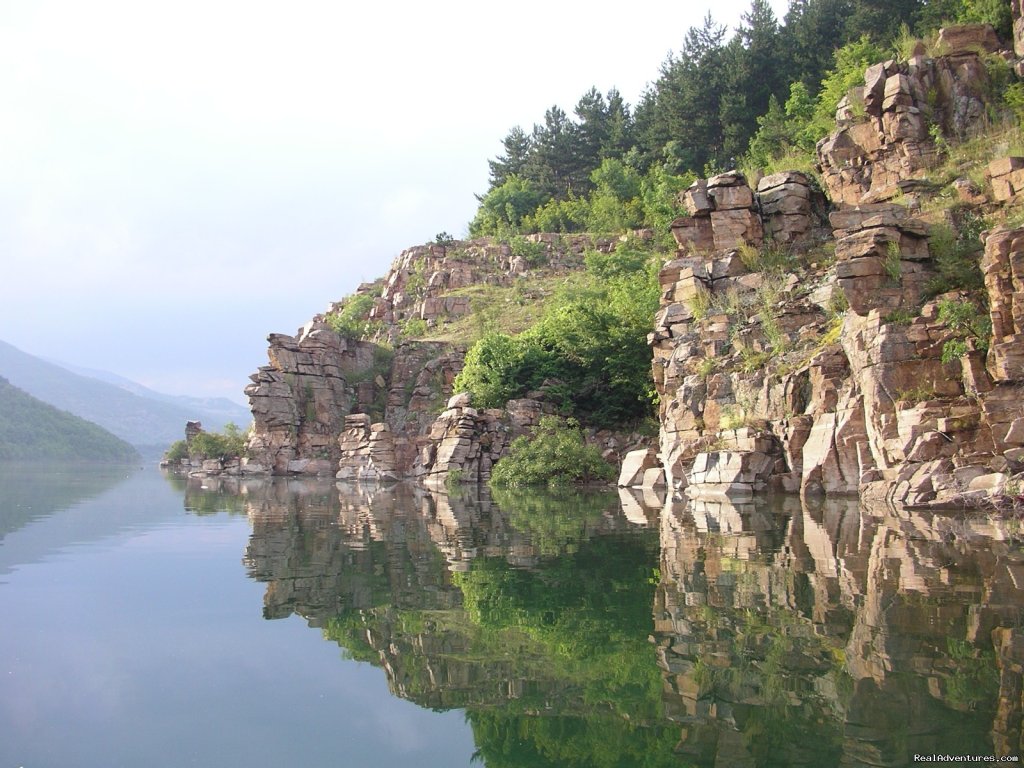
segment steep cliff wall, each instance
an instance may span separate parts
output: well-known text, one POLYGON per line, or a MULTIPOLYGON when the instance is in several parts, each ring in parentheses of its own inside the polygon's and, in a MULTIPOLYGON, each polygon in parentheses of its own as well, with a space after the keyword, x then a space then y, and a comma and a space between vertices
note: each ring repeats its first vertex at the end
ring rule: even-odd
POLYGON ((661 456, 672 490, 693 496, 748 495, 765 488, 816 493, 862 493, 909 505, 939 505, 998 495, 1011 475, 1024 469, 1020 449, 1022 365, 1017 306, 1022 285, 1014 277, 1024 229, 1004 228, 988 233, 981 268, 986 278, 984 291, 939 293, 948 264, 935 228, 987 216, 997 221, 1020 211, 1021 163, 1012 157, 991 163, 985 189, 931 181, 948 144, 985 127, 987 75, 978 49, 988 46, 991 29, 971 27, 944 31, 949 54, 935 59, 918 56, 905 63, 888 62, 868 68, 864 83, 839 106, 837 131, 818 144, 819 165, 832 208, 828 231, 820 232, 812 188, 797 174, 763 178, 754 190, 736 172, 697 182, 683 197, 690 215, 673 224, 680 252, 661 272, 662 308, 650 339, 654 352, 654 377, 661 399, 661 456), (979 315, 978 303, 991 307, 992 337, 962 314, 979 315), (956 195, 956 205, 923 206, 925 193, 956 195))

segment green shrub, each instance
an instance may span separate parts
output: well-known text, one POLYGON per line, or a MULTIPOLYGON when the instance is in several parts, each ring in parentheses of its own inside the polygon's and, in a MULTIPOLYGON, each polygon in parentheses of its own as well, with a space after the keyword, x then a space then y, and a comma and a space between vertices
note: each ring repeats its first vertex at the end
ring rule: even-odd
POLYGON ((970 301, 944 300, 939 303, 938 319, 949 327, 954 336, 943 345, 942 362, 949 363, 964 356, 968 352, 969 346, 968 341, 972 341, 975 348, 983 351, 988 349, 992 326, 989 314, 970 301))
POLYGON ((535 242, 521 236, 515 236, 509 242, 510 248, 513 255, 521 258, 531 267, 535 268, 547 264, 548 260, 548 253, 546 244, 542 242, 535 242))
POLYGON ((336 333, 349 338, 359 338, 365 335, 368 329, 369 315, 374 303, 374 296, 368 293, 352 295, 344 300, 338 309, 326 316, 325 321, 336 333))
POLYGON ((523 383, 522 371, 524 354, 522 345, 506 334, 492 332, 483 336, 467 353, 462 371, 458 374, 453 384, 453 392, 470 392, 475 406, 482 408, 494 408, 503 407, 507 401, 519 394, 523 383))
POLYGON ((428 328, 426 320, 419 318, 410 318, 401 323, 401 336, 404 338, 421 338, 427 334, 428 328))
POLYGON ((188 447, 185 440, 179 440, 174 442, 164 454, 164 459, 169 462, 174 463, 178 463, 182 459, 188 457, 188 447))
POLYGON ((958 229, 946 224, 938 225, 932 228, 929 235, 929 249, 938 272, 926 285, 926 294, 933 296, 955 290, 973 291, 981 289, 985 283, 981 272, 979 255, 984 248, 980 240, 980 234, 987 225, 983 218, 969 212, 961 215, 958 229))
POLYGON ((169 450, 167 456, 170 461, 172 451, 180 458, 184 458, 183 448, 192 459, 223 459, 244 456, 246 440, 246 434, 239 429, 235 424, 229 422, 225 426, 223 432, 201 432, 193 437, 186 446, 183 440, 173 444, 169 450))
POLYGON ((455 381, 455 389, 470 392, 477 407, 501 407, 510 398, 522 397, 530 391, 541 390, 563 415, 574 416, 598 426, 617 426, 640 420, 651 413, 654 394, 650 373, 651 353, 646 341, 659 300, 656 260, 643 261, 639 271, 630 271, 640 260, 627 252, 614 258, 591 263, 607 277, 578 283, 553 298, 538 322, 516 337, 500 333, 486 333, 468 352, 464 368, 455 381))
POLYGON ((532 435, 519 437, 512 443, 509 453, 495 465, 490 482, 499 487, 534 486, 545 485, 552 488, 612 480, 615 469, 603 460, 598 449, 585 444, 581 430, 573 419, 566 422, 552 416, 544 416, 532 435))

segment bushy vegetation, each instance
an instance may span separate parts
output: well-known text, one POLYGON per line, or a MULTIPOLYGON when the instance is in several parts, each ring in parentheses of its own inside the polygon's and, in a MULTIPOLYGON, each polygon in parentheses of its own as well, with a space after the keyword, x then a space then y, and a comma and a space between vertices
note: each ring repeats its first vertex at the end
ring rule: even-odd
POLYGON ((602 459, 600 452, 592 446, 586 445, 578 425, 571 421, 566 423, 554 416, 544 416, 532 435, 520 437, 513 441, 508 455, 501 459, 492 472, 491 483, 499 487, 534 486, 546 486, 553 488, 612 480, 615 469, 602 459))
POLYGON ((944 300, 939 302, 938 319, 947 325, 952 333, 952 337, 944 343, 941 362, 948 363, 967 355, 971 344, 976 349, 984 351, 988 349, 989 341, 992 331, 992 325, 989 313, 970 301, 944 300))
POLYGON ((627 242, 611 254, 589 253, 585 256, 586 270, 577 280, 568 282, 548 303, 540 320, 518 335, 489 332, 469 349, 464 368, 454 383, 455 391, 469 391, 478 407, 503 407, 508 400, 538 391, 557 405, 562 415, 575 416, 588 423, 604 426, 623 425, 649 415, 653 400, 650 372, 651 353, 645 339, 658 306, 657 257, 627 242))
POLYGON ((370 329, 369 315, 374 303, 374 295, 369 293, 351 295, 339 307, 324 319, 333 330, 341 335, 351 338, 359 338, 367 334, 370 329))
POLYGON ((243 456, 245 452, 246 438, 246 433, 230 421, 224 428, 223 432, 201 432, 193 437, 190 441, 180 440, 173 443, 165 454, 164 459, 174 464, 187 457, 193 459, 225 459, 243 456))

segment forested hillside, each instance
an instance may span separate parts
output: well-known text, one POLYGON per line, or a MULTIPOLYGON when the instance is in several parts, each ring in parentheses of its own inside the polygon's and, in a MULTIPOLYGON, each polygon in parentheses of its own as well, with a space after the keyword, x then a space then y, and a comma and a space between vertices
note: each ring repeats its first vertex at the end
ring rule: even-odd
POLYGON ((138 461, 140 457, 133 447, 97 425, 46 404, 10 384, 6 379, 0 377, 0 461, 30 460, 35 461, 70 461, 92 463, 129 463, 138 461))
MULTIPOLYGON (((938 28, 946 22, 988 22, 1004 40, 1011 36, 1010 4, 1001 0, 791 0, 786 17, 778 20, 767 0, 754 0, 733 36, 709 14, 701 26, 689 29, 678 52, 670 53, 637 105, 629 106, 615 88, 604 93, 593 87, 578 100, 571 116, 556 104, 529 130, 515 126, 503 140, 503 153, 489 162, 490 180, 469 234, 503 236, 535 232, 615 232, 647 226, 667 236, 677 194, 696 179, 734 168, 745 170, 749 179, 773 170, 812 169, 815 143, 833 130, 837 103, 873 63, 908 55, 917 38, 933 42, 938 28)), ((1024 90, 1016 83, 995 95, 1016 108, 1024 104, 1024 90)), ((994 57, 989 66, 1008 71, 1008 64, 994 57)))

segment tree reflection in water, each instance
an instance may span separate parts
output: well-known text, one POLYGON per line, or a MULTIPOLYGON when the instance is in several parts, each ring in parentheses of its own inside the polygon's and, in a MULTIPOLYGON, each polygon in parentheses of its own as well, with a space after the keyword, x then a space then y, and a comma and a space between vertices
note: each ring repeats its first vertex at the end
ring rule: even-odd
POLYGON ((407 486, 368 491, 265 481, 245 486, 244 505, 254 528, 245 560, 252 577, 267 583, 264 612, 268 619, 298 613, 353 658, 383 667, 393 694, 434 709, 463 708, 473 729, 480 761, 489 766, 748 766, 910 765, 914 754, 1018 754, 1024 636, 1020 635, 1024 558, 997 521, 862 508, 854 500, 805 504, 797 499, 743 505, 690 502, 637 514, 637 499, 604 496, 545 497, 519 494, 433 494, 407 486))

